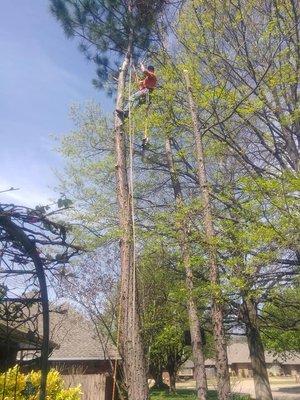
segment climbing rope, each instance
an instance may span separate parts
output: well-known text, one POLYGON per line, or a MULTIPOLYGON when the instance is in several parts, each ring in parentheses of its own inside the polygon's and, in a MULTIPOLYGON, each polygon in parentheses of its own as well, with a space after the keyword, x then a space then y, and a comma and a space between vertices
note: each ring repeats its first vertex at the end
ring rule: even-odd
MULTIPOLYGON (((133 333, 136 330, 134 329, 136 321, 135 322, 136 306, 136 235, 135 222, 134 199, 134 173, 133 175, 134 166, 133 162, 134 158, 134 122, 132 121, 131 104, 130 97, 131 99, 132 79, 132 68, 130 68, 129 77, 129 112, 128 117, 129 131, 129 193, 131 206, 132 238, 132 257, 133 255, 132 264, 132 323, 133 333)), ((132 334, 132 346, 134 351, 135 345, 135 336, 136 335, 132 334)), ((133 374, 135 374, 135 368, 132 368, 133 374)), ((135 377, 133 375, 133 382, 135 381, 135 377)))
POLYGON ((150 94, 148 90, 148 93, 146 95, 146 117, 145 124, 144 139, 148 140, 149 137, 148 132, 148 119, 150 103, 150 94))

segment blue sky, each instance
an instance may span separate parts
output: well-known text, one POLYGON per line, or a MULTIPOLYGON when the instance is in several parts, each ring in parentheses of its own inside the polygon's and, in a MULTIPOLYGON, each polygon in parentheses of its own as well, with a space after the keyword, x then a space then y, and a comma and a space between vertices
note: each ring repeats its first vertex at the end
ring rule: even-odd
POLYGON ((1 8, 0 23, 0 162, 0 192, 12 186, 21 189, 1 196, 0 201, 8 201, 27 205, 46 204, 49 198, 55 198, 53 188, 57 182, 53 170, 62 166, 62 160, 55 152, 51 134, 62 135, 72 130, 72 123, 69 117, 69 106, 74 103, 83 103, 92 99, 101 103, 102 109, 107 112, 112 108, 111 100, 92 86, 91 81, 94 76, 94 65, 86 61, 83 55, 78 50, 76 41, 67 39, 58 23, 50 13, 48 0, 11 0, 3 3, 1 8))

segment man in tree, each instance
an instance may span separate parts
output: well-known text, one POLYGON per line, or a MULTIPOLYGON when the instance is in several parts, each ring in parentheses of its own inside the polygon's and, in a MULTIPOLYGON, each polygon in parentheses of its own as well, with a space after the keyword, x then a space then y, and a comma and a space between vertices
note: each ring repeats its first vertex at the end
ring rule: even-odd
POLYGON ((130 107, 133 108, 145 102, 150 94, 155 88, 157 84, 157 78, 155 73, 155 69, 151 64, 147 68, 141 63, 141 70, 144 75, 144 79, 138 81, 139 90, 132 95, 123 110, 115 109, 119 116, 123 119, 128 117, 130 107))

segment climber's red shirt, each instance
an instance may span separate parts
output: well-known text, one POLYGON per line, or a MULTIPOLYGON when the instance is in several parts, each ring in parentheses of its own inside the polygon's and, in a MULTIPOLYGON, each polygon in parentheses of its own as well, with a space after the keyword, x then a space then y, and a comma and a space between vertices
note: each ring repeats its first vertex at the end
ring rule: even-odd
POLYGON ((145 78, 139 82, 139 89, 142 90, 146 88, 149 89, 153 89, 156 87, 157 83, 157 79, 155 73, 148 70, 145 70, 144 72, 145 78))

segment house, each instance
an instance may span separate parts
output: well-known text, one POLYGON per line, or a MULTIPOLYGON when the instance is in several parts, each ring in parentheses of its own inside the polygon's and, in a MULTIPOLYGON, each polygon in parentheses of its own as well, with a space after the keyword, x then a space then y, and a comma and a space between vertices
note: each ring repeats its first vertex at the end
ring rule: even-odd
POLYGON ((54 312, 50 314, 50 323, 51 327, 50 332, 51 341, 55 342, 57 345, 53 350, 49 358, 50 367, 56 368, 62 375, 67 386, 75 386, 80 384, 82 389, 83 395, 82 400, 111 400, 112 396, 112 392, 114 363, 119 357, 116 349, 108 338, 96 331, 93 323, 82 314, 69 306, 63 306, 64 312, 54 312))
MULTIPOLYGON (((231 375, 242 377, 252 377, 252 369, 249 350, 247 342, 244 340, 229 343, 227 348, 228 362, 231 375)), ((300 373, 300 353, 295 354, 291 354, 285 357, 276 357, 269 352, 265 352, 265 357, 268 371, 270 376, 285 375, 296 375, 300 373)), ((194 371, 194 363, 189 359, 181 368, 178 374, 179 378, 183 378, 188 379, 193 377, 194 371)), ((207 377, 214 377, 216 372, 215 369, 215 363, 214 359, 207 359, 205 362, 207 377)))
POLYGON ((17 357, 19 352, 30 351, 40 351, 42 344, 42 338, 34 332, 30 330, 27 326, 19 327, 0 322, 0 373, 14 366, 17 361, 17 357))
MULTIPOLYGON (((227 350, 230 369, 232 374, 241 377, 252 377, 252 369, 250 355, 248 345, 246 342, 241 342, 237 343, 233 343, 229 345, 227 350)), ((285 357, 279 356, 275 356, 271 353, 266 351, 265 356, 266 363, 269 375, 277 376, 280 375, 295 375, 300 372, 300 353, 296 354, 290 354, 285 357)))
MULTIPOLYGON (((64 304, 50 312, 50 342, 49 367, 57 369, 61 374, 65 382, 66 387, 80 385, 83 395, 81 400, 112 400, 113 375, 114 366, 119 357, 116 349, 106 335, 101 335, 89 319, 81 313, 68 305, 64 304)), ((35 332, 31 332, 27 323, 17 327, 0 322, 0 370, 4 371, 18 363, 22 366, 23 370, 38 368, 36 362, 40 356, 43 337, 38 333, 41 328, 42 318, 40 314, 35 332)))

